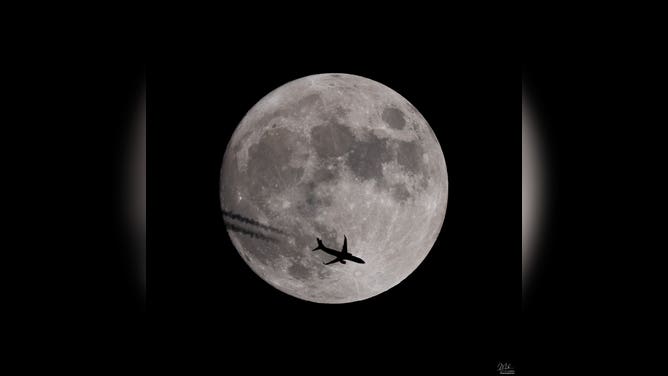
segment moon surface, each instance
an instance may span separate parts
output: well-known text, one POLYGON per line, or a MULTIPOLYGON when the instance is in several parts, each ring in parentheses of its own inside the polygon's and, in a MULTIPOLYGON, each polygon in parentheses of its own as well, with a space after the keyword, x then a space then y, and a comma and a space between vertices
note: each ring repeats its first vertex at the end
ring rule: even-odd
POLYGON ((388 87, 367 78, 346 74, 321 74, 304 77, 284 84, 261 99, 240 122, 227 145, 220 176, 220 199, 227 232, 240 255, 255 273, 278 290, 304 300, 321 303, 345 303, 367 299, 392 288, 413 272, 426 257, 439 235, 445 216, 448 194, 448 180, 445 160, 436 136, 425 119, 406 99, 388 87), (311 251, 317 246, 316 238, 321 238, 326 247, 341 250, 345 234, 349 253, 365 260, 365 264, 352 263, 323 265, 335 258, 321 251, 311 251))

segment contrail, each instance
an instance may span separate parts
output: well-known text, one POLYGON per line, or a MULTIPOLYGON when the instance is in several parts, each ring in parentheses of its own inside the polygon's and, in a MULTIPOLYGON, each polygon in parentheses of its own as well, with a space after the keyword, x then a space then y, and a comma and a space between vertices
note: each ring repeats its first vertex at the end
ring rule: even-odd
POLYGON ((228 230, 235 232, 237 232, 257 239, 272 242, 276 242, 277 240, 271 237, 269 237, 260 233, 257 233, 237 226, 225 220, 225 224, 228 230))
POLYGON ((289 236, 289 234, 279 229, 268 226, 261 223, 255 220, 245 217, 241 215, 223 210, 222 212, 224 216, 244 223, 256 226, 262 229, 280 234, 282 235, 289 236))

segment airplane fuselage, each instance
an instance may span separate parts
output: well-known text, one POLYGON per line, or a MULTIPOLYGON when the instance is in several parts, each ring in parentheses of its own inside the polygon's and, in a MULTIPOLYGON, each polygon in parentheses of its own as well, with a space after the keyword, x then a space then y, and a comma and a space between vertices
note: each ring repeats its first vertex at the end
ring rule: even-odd
POLYGON ((341 251, 339 251, 326 247, 324 247, 318 248, 326 253, 341 259, 363 264, 365 263, 361 258, 354 256, 349 253, 345 253, 341 251))

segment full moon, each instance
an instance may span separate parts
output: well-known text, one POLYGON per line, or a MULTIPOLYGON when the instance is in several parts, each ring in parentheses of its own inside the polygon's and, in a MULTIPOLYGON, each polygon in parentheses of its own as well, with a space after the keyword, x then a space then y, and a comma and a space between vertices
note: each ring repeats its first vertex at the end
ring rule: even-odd
POLYGON ((445 215, 448 195, 448 180, 445 159, 438 141, 430 126, 414 106, 395 91, 373 80, 349 74, 321 74, 304 77, 287 83, 268 94, 252 107, 237 127, 226 148, 220 176, 220 198, 223 216, 229 237, 242 258, 259 277, 282 292, 304 300, 320 303, 346 303, 368 299, 397 285, 416 269, 429 253, 441 230, 445 215), (349 262, 324 265, 336 258, 322 251, 311 251, 318 246, 315 238, 320 238, 326 247, 341 251, 345 235, 348 253, 364 260, 364 264, 349 262))

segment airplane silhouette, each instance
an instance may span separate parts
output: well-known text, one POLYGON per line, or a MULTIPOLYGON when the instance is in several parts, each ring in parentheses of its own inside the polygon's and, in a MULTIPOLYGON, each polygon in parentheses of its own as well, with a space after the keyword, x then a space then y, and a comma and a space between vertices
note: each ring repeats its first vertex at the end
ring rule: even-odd
POLYGON ((324 263, 325 265, 329 265, 336 262, 339 262, 346 265, 346 260, 352 261, 357 263, 364 264, 365 262, 360 258, 352 255, 348 252, 347 247, 347 239, 344 234, 344 242, 343 246, 342 251, 337 251, 333 249, 324 246, 321 239, 317 238, 318 247, 311 251, 321 250, 337 258, 329 262, 324 263))

